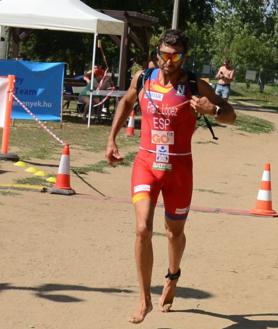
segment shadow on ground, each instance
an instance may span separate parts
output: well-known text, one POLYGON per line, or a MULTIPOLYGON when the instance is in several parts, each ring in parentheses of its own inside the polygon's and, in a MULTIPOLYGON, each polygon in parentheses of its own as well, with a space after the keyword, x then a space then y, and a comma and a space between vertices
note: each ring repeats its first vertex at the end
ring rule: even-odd
POLYGON ((26 163, 32 165, 40 166, 49 167, 53 167, 55 168, 59 166, 56 164, 45 163, 37 162, 26 160, 23 161, 26 163))
POLYGON ((0 286, 0 292, 10 290, 29 291, 34 292, 35 296, 56 302, 65 302, 63 303, 72 302, 80 302, 84 300, 64 294, 58 294, 54 292, 64 291, 97 292, 115 294, 126 293, 126 294, 134 292, 132 290, 115 288, 111 287, 107 288, 103 287, 104 288, 96 288, 78 285, 51 284, 47 284, 41 285, 37 287, 33 287, 15 286, 8 283, 2 283, 0 286))
POLYGON ((0 170, 0 175, 3 174, 11 172, 14 172, 12 171, 4 170, 0 170))
POLYGON ((210 317, 214 317, 229 320, 235 323, 223 328, 224 329, 259 329, 278 328, 278 320, 258 320, 254 319, 255 317, 278 316, 278 313, 273 313, 251 314, 241 314, 237 315, 237 314, 228 315, 206 311, 199 309, 190 309, 186 310, 177 310, 171 312, 178 312, 191 313, 203 315, 210 317))
MULTIPOLYGON (((134 290, 109 287, 102 287, 98 288, 94 287, 90 287, 79 285, 52 284, 44 284, 36 287, 20 286, 13 285, 9 283, 0 283, 0 293, 6 291, 10 290, 27 291, 33 292, 36 297, 43 298, 55 302, 61 302, 65 303, 74 302, 80 302, 85 301, 79 298, 71 296, 68 294, 61 294, 56 292, 63 292, 67 291, 72 292, 76 291, 85 292, 92 292, 114 294, 129 294, 134 293, 134 290)), ((190 288, 178 287, 176 291, 176 297, 185 298, 189 298, 200 299, 209 298, 214 296, 209 293, 199 290, 190 288)), ((163 287, 161 286, 155 286, 151 288, 151 293, 160 295, 162 291, 163 287)))
MULTIPOLYGON (((177 287, 176 290, 176 297, 183 298, 201 299, 205 299, 213 297, 213 295, 207 292, 200 290, 191 288, 181 287, 177 287)), ((151 293, 159 295, 161 295, 163 287, 164 286, 155 286, 151 288, 151 293)))

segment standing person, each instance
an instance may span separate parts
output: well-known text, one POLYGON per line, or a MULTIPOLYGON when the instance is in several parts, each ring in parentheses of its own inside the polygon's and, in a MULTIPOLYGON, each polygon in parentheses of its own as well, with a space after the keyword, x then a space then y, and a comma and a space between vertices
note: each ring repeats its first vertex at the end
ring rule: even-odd
POLYGON ((234 70, 231 66, 229 59, 225 59, 223 64, 224 65, 220 67, 216 76, 217 81, 218 80, 216 88, 215 93, 223 98, 223 99, 228 100, 230 93, 230 87, 231 83, 234 79, 235 74, 234 70))
MULTIPOLYGON (((133 323, 140 323, 153 308, 150 291, 153 262, 152 233, 154 213, 159 193, 162 192, 165 211, 165 227, 168 240, 168 271, 163 291, 159 301, 160 309, 165 312, 169 311, 174 299, 177 282, 181 272, 180 265, 186 242, 184 231, 185 222, 189 212, 192 192, 192 171, 191 138, 195 129, 197 113, 212 115, 219 121, 225 123, 234 123, 235 115, 233 108, 219 96, 215 95, 214 91, 209 84, 202 80, 197 81, 200 97, 191 95, 187 73, 182 70, 187 49, 187 40, 183 33, 177 30, 167 30, 160 38, 157 50, 159 67, 154 69, 139 94, 139 100, 142 113, 141 126, 141 140, 139 150, 134 162, 131 183, 132 201, 135 207, 136 227, 135 255, 140 294, 139 306, 129 321, 133 323)), ((137 80, 141 72, 137 72, 131 82, 129 89, 118 105, 107 144, 106 157, 109 164, 113 165, 123 159, 119 152, 116 142, 116 136, 132 110, 137 97, 137 80)))
POLYGON ((263 68, 260 68, 258 80, 259 89, 262 94, 264 92, 265 82, 266 78, 265 80, 265 73, 263 68))

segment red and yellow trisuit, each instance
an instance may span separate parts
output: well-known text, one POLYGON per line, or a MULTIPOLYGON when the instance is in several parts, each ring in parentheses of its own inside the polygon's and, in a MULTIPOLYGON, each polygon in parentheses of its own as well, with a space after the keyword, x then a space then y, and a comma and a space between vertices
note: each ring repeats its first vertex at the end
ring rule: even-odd
POLYGON ((141 138, 139 151, 135 159, 132 175, 132 201, 135 203, 145 198, 150 198, 153 204, 156 204, 160 191, 162 192, 165 210, 165 215, 167 219, 180 220, 186 219, 189 211, 191 201, 193 180, 192 177, 192 166, 191 143, 192 136, 195 130, 196 122, 196 117, 195 112, 190 106, 189 101, 191 97, 190 85, 186 82, 178 82, 174 85, 164 86, 159 83, 159 69, 154 69, 139 94, 139 100, 142 114, 141 127, 141 138))

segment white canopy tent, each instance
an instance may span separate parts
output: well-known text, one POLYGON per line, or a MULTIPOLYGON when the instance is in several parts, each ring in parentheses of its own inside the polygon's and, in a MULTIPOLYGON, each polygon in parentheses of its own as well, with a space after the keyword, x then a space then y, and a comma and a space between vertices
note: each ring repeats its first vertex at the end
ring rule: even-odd
MULTIPOLYGON (((5 26, 18 27, 35 29, 59 30, 73 32, 94 33, 92 61, 92 69, 95 65, 95 59, 98 34, 105 34, 118 35, 122 36, 124 31, 124 22, 113 18, 105 14, 99 12, 86 5, 82 1, 76 0, 24 0, 24 3, 20 0, 0 0, 0 25, 5 26)), ((90 105, 92 102, 92 94, 94 75, 94 70, 92 70, 91 84, 90 105)), ((90 126, 91 105, 90 107, 88 121, 88 126, 90 126)))

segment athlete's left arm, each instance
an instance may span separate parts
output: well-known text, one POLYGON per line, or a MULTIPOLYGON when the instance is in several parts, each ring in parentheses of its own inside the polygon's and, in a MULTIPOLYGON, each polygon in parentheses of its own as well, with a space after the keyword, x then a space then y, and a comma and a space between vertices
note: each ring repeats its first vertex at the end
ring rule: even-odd
POLYGON ((202 114, 206 114, 211 115, 215 117, 217 121, 224 123, 233 124, 236 118, 235 112, 232 106, 220 96, 216 95, 214 89, 205 81, 199 78, 197 81, 200 97, 192 96, 191 102, 191 106, 198 112, 202 114))

